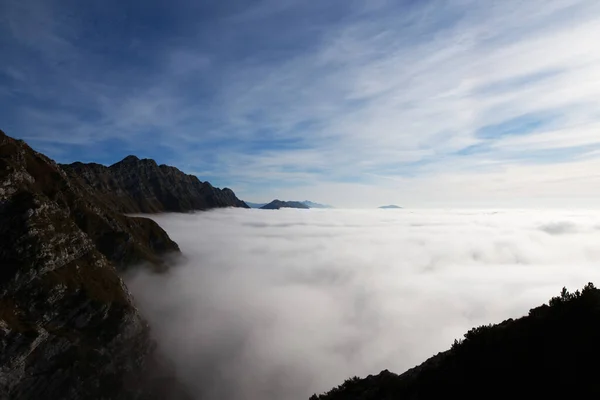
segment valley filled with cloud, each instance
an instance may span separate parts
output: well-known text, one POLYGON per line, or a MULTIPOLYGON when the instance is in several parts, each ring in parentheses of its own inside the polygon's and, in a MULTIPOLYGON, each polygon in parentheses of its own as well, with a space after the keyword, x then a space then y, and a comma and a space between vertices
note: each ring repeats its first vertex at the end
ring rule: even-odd
POLYGON ((177 375, 198 399, 262 398, 267 399, 307 399, 312 393, 325 391, 354 375, 364 376, 388 369, 399 374, 445 349, 472 327, 518 317, 558 294, 563 285, 575 291, 589 281, 600 282, 600 211, 570 210, 249 210, 227 209, 193 214, 166 214, 153 217, 179 244, 184 255, 168 274, 156 275, 139 271, 125 279, 141 311, 149 320, 160 347, 174 365, 177 375))

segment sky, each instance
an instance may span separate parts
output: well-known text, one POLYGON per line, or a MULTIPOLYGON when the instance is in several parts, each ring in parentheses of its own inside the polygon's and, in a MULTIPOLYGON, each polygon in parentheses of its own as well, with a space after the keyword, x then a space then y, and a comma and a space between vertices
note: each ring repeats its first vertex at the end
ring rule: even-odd
POLYGON ((307 199, 340 207, 373 207, 390 203, 411 207, 597 207, 600 194, 600 5, 596 0, 506 0, 502 1, 450 0, 330 0, 121 1, 85 2, 70 0, 0 0, 0 126, 8 135, 26 140, 31 146, 60 162, 84 161, 111 164, 131 154, 175 166, 217 186, 232 188, 241 199, 258 202, 307 199))
POLYGON ((447 349, 473 327, 527 315, 530 309, 546 303, 565 286, 572 292, 600 279, 600 211, 580 210, 414 210, 257 210, 229 209, 190 214, 165 214, 152 216, 180 246, 184 257, 173 264, 168 274, 152 274, 141 268, 125 279, 143 315, 148 318, 155 340, 194 399, 209 400, 269 399, 284 400, 308 399, 311 394, 326 392, 354 375, 362 377, 387 369, 398 374, 447 349))

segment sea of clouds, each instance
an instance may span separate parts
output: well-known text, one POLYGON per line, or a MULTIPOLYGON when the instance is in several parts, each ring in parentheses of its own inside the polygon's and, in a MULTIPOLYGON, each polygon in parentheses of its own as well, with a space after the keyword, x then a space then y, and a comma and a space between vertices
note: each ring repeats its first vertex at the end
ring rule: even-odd
POLYGON ((363 376, 387 369, 400 373, 447 349, 471 327, 518 317, 558 294, 563 285, 574 291, 590 281, 600 283, 600 211, 470 210, 256 210, 226 209, 192 214, 167 214, 153 217, 180 246, 185 257, 166 276, 139 272, 126 279, 143 314, 148 318, 159 345, 175 367, 179 379, 194 393, 195 398, 205 400, 253 399, 270 400, 306 399, 313 393, 326 391, 354 375, 363 376))

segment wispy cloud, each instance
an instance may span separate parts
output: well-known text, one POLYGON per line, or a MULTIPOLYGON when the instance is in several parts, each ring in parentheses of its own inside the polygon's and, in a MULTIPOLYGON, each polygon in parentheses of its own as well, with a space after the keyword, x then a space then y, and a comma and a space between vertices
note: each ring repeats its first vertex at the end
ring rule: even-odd
MULTIPOLYGON (((296 186, 295 198, 303 198, 307 185, 322 188, 317 201, 350 204, 334 190, 354 182, 357 189, 368 186, 373 200, 352 205, 380 203, 394 193, 399 202, 431 203, 444 193, 423 191, 420 198, 404 195, 417 187, 444 185, 445 180, 466 181, 483 191, 496 178, 497 190, 516 190, 513 180, 527 179, 531 184, 514 193, 522 197, 533 196, 545 184, 535 176, 552 174, 558 165, 571 164, 572 178, 579 182, 584 170, 593 167, 600 147, 598 99, 600 95, 600 56, 595 38, 600 37, 600 4, 586 0, 564 0, 485 4, 473 1, 449 2, 330 2, 322 6, 293 0, 283 2, 261 1, 253 5, 199 6, 180 0, 166 10, 151 1, 145 11, 134 4, 130 15, 119 18, 124 6, 110 2, 99 10, 67 10, 60 2, 45 2, 26 8, 18 2, 5 2, 2 46, 12 61, 3 67, 0 78, 8 89, 0 92, 0 102, 9 133, 29 139, 35 145, 73 145, 77 154, 53 154, 62 158, 94 157, 94 149, 117 139, 122 144, 111 154, 109 149, 102 161, 123 156, 125 152, 141 152, 189 171, 204 171, 207 178, 234 187, 242 196, 264 201, 296 186), (90 24, 91 15, 98 18, 96 26, 90 24)), ((575 197, 594 195, 583 182, 571 193, 575 197)), ((547 196, 562 197, 567 188, 558 186, 547 196)))

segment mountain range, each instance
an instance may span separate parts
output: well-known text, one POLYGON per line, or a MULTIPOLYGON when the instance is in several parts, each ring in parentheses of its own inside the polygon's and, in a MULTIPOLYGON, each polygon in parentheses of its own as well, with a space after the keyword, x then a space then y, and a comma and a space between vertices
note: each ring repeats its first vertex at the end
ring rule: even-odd
POLYGON ((184 212, 195 210, 203 210, 222 207, 234 207, 249 208, 245 203, 237 198, 231 189, 226 188, 222 189, 213 187, 209 182, 202 182, 196 176, 186 174, 174 167, 165 165, 158 165, 153 159, 140 159, 135 156, 129 156, 121 161, 109 166, 92 163, 86 164, 79 162, 59 166, 72 178, 77 179, 84 184, 113 209, 120 212, 127 213, 184 212))
POLYGON ((282 208, 310 209, 309 208, 309 207, 303 203, 295 201, 285 201, 277 200, 277 199, 261 207, 260 208, 260 209, 271 210, 276 210, 282 208))
POLYGON ((228 189, 220 190, 172 167, 159 166, 153 161, 130 157, 109 167, 96 164, 59 165, 44 155, 33 150, 23 141, 13 139, 0 130, 0 399, 161 399, 181 392, 180 398, 187 398, 173 379, 159 371, 161 363, 149 334, 149 327, 137 309, 119 274, 134 265, 143 264, 160 273, 168 268, 165 257, 179 254, 179 247, 158 224, 147 218, 127 216, 123 213, 171 211, 187 211, 217 207, 248 207, 228 189), (168 380, 168 386, 159 383, 168 380))
MULTIPOLYGON (((278 204, 287 204, 287 206, 281 206, 278 208, 306 208, 301 206, 302 204, 308 208, 319 208, 323 209, 330 208, 335 208, 332 206, 318 203, 307 200, 301 201, 281 201, 276 199, 269 203, 256 203, 245 201, 246 204, 251 208, 263 208, 268 205, 273 203, 278 204)), ((269 209, 276 209, 274 208, 266 208, 269 209)))
MULTIPOLYGON (((249 207, 229 189, 218 189, 176 169, 131 156, 111 166, 76 163, 62 166, 0 130, 0 399, 50 399, 187 400, 192 398, 177 380, 174 371, 162 358, 150 335, 150 327, 138 310, 120 274, 136 266, 160 273, 168 272, 167 257, 179 257, 179 247, 160 226, 150 219, 125 213, 185 212, 218 207, 249 207)), ((484 325, 470 330, 448 350, 440 353, 400 375, 387 371, 361 378, 353 377, 325 394, 311 396, 311 400, 473 399, 542 398, 546 399, 593 398, 600 394, 600 385, 595 364, 600 356, 600 290, 589 284, 580 292, 570 293, 565 289, 545 305, 530 310, 527 316, 495 325, 484 325)), ((305 203, 276 201, 274 205, 308 207, 305 203)))

